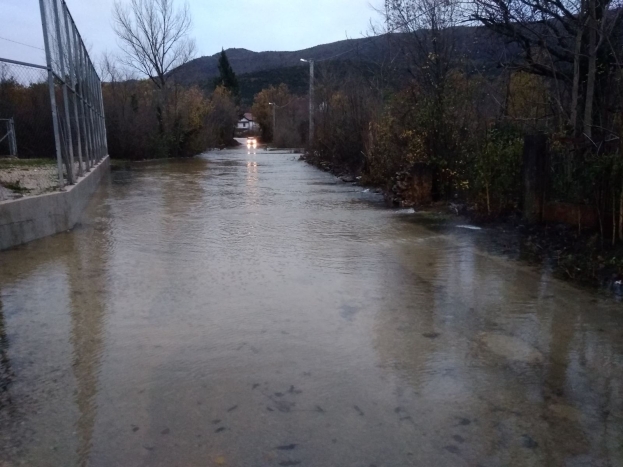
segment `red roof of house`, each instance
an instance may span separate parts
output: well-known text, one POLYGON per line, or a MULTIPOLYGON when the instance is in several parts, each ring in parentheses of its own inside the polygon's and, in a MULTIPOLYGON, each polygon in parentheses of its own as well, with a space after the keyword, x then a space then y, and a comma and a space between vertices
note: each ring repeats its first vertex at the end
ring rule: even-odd
POLYGON ((245 118, 250 121, 253 121, 253 115, 250 113, 244 113, 244 118, 245 118))

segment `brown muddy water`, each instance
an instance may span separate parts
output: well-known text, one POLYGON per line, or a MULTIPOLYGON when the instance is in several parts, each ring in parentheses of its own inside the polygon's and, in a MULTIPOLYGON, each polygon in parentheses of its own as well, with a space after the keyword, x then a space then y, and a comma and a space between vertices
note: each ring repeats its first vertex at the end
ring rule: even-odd
POLYGON ((100 189, 76 230, 0 253, 0 466, 65 466, 619 466, 623 465, 623 309, 615 300, 556 281, 546 269, 530 267, 495 252, 488 232, 422 222, 416 213, 385 209, 377 197, 296 160, 296 155, 242 150, 212 152, 191 161, 146 165, 129 172, 118 172, 100 189))

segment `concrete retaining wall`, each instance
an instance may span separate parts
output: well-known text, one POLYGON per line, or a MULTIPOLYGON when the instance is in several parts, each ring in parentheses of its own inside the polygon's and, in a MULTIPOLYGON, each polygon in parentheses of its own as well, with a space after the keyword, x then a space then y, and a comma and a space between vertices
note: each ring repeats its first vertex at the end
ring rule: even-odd
POLYGON ((108 173, 110 168, 109 157, 105 157, 93 170, 80 179, 76 185, 66 187, 66 190, 47 194, 8 201, 0 202, 0 250, 5 249, 73 228, 78 221, 84 209, 98 186, 104 175, 108 173))

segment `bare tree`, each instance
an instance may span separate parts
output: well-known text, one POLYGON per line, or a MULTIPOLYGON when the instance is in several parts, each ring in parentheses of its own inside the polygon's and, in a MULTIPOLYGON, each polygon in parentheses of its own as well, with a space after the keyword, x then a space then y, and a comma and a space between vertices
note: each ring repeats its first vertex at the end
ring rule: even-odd
POLYGON ((461 19, 458 0, 385 0, 385 19, 388 30, 399 33, 392 36, 403 52, 407 61, 408 71, 412 78, 411 88, 415 92, 409 93, 414 108, 426 109, 425 113, 426 152, 430 158, 439 161, 439 167, 448 160, 455 157, 449 143, 452 139, 448 135, 448 100, 451 75, 459 60, 457 28, 461 19))
POLYGON ((146 76, 160 89, 165 89, 171 71, 189 61, 195 53, 195 41, 188 37, 192 22, 188 4, 184 4, 181 8, 175 9, 173 0, 131 0, 130 6, 124 6, 117 0, 113 12, 113 27, 120 40, 120 45, 124 55, 122 59, 124 64, 146 76))
MULTIPOLYGON (((591 140, 595 125, 594 118, 602 112, 596 108, 596 95, 599 87, 603 88, 603 78, 612 66, 613 59, 606 47, 620 26, 623 3, 619 0, 472 0, 471 18, 517 44, 523 51, 522 62, 506 64, 514 68, 550 78, 570 89, 570 105, 567 113, 569 125, 573 134, 582 133, 591 140)), ((602 96, 601 106, 608 106, 607 99, 602 96)))

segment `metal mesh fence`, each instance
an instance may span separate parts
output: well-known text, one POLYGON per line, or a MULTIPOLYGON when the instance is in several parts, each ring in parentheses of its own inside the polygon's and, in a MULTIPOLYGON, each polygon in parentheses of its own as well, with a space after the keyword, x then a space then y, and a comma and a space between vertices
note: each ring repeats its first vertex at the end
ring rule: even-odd
POLYGON ((0 60, 0 140, 0 156, 12 156, 24 159, 52 159, 56 158, 54 135, 47 78, 47 69, 6 62, 0 60), (12 126, 12 135, 9 135, 9 126, 12 126))
POLYGON ((48 82, 48 72, 46 68, 27 65, 0 59, 0 201, 20 197, 26 194, 35 195, 57 189, 60 185, 55 148, 55 136, 53 127, 48 82))
POLYGON ((48 67, 52 75, 50 85, 54 90, 51 94, 52 105, 56 110, 53 120, 58 134, 57 143, 57 150, 61 155, 69 183, 73 183, 76 177, 81 175, 99 161, 107 152, 103 104, 101 89, 101 82, 64 0, 40 0, 43 29, 48 67))
POLYGON ((40 174, 54 171, 55 181, 42 182, 35 193, 74 183, 102 159, 108 153, 107 148, 101 82, 64 0, 39 0, 46 53, 47 66, 36 65, 0 58, 0 157, 12 155, 12 159, 0 159, 0 202, 6 196, 7 185, 15 192, 23 189, 32 193, 33 190, 25 188, 35 172, 40 174), (17 164, 18 159, 33 159, 32 164, 17 164))

